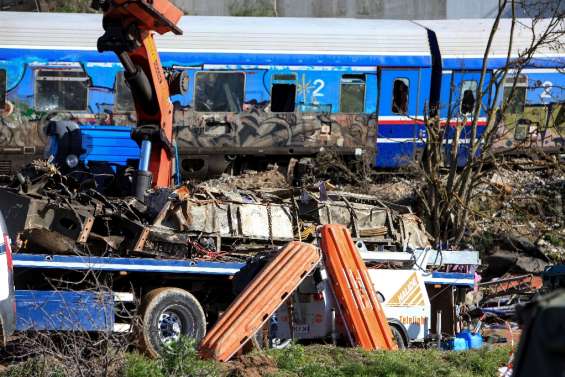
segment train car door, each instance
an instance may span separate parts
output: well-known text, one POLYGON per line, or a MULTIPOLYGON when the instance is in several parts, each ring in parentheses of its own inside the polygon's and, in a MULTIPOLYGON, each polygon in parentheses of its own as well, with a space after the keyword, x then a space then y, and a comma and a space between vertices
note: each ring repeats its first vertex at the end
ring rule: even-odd
POLYGON ((420 71, 416 69, 383 69, 380 74, 379 91, 379 112, 376 147, 376 168, 397 168, 406 165, 414 160, 417 138, 417 121, 419 106, 419 93, 420 71))
MULTIPOLYGON (((450 104, 448 110, 449 127, 446 133, 446 155, 450 164, 449 160, 452 140, 455 134, 455 125, 460 125, 465 122, 459 140, 460 145, 457 160, 458 166, 463 166, 468 159, 472 126, 473 116, 475 105, 478 100, 478 89, 481 77, 481 71, 453 71, 450 86, 451 90, 450 97, 450 104)), ((488 90, 491 78, 491 72, 487 71, 483 85, 483 105, 480 110, 477 125, 477 136, 480 137, 486 129, 486 109, 493 105, 491 103, 490 93, 488 90)))

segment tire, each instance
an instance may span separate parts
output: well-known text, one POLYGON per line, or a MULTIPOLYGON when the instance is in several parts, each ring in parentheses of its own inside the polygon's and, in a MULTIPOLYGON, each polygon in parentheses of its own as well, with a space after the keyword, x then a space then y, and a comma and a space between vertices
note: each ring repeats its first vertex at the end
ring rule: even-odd
POLYGON ((151 291, 145 296, 142 305, 141 316, 142 322, 139 336, 140 348, 152 357, 158 357, 163 351, 165 345, 178 340, 182 335, 200 341, 206 334, 206 320, 204 310, 196 298, 185 290, 177 288, 160 288, 151 291))
POLYGON ((407 348, 406 340, 405 340, 403 335, 401 331, 399 330, 397 326, 393 325, 390 325, 391 330, 392 334, 393 340, 396 344, 399 350, 403 350, 407 348))

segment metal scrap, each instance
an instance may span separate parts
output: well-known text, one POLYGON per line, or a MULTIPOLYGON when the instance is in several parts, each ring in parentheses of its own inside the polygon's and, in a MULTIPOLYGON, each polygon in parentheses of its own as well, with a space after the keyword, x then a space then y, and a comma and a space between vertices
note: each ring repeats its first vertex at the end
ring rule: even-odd
POLYGON ((85 186, 87 180, 63 175, 48 164, 40 164, 24 170, 10 186, 0 187, 0 209, 7 219, 11 236, 19 241, 19 250, 39 253, 101 255, 142 255, 166 258, 197 258, 216 259, 260 251, 288 243, 296 238, 307 241, 315 241, 317 226, 332 223, 339 223, 348 227, 356 240, 361 240, 373 250, 401 250, 406 247, 421 248, 429 246, 428 238, 420 221, 407 207, 385 204, 372 196, 326 190, 326 185, 321 185, 315 190, 292 188, 249 190, 234 189, 224 190, 207 185, 193 187, 181 186, 175 189, 152 190, 144 204, 131 197, 109 197, 92 187, 85 186))

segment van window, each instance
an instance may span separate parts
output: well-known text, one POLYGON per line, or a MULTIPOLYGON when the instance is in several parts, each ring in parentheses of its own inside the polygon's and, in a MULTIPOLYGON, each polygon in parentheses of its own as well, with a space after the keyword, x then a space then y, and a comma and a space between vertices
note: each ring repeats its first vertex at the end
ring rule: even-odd
POLYGON ((0 113, 4 111, 6 102, 6 91, 7 85, 6 80, 7 82, 6 75, 6 70, 2 69, 0 69, 0 113))
POLYGON ((394 80, 393 91, 392 112, 396 114, 405 114, 408 112, 409 80, 406 78, 398 78, 394 80))
POLYGON ((504 84, 503 101, 507 102, 506 112, 512 114, 520 114, 524 112, 526 101, 528 81, 526 75, 519 75, 517 80, 515 76, 511 77, 507 77, 504 84), (511 93, 512 93, 512 97, 510 98, 511 93), (513 86, 514 90, 512 91, 513 86))
POLYGON ((41 111, 86 111, 88 107, 88 98, 89 76, 81 69, 39 69, 36 71, 35 92, 35 109, 41 111))
POLYGON ((244 98, 245 75, 241 72, 199 72, 196 74, 195 87, 195 110, 199 112, 240 112, 242 109, 244 98))
POLYGON ((114 89, 114 112, 131 112, 135 111, 135 107, 133 97, 130 89, 125 79, 123 71, 116 73, 114 89))
POLYGON ((469 114, 473 112, 475 107, 476 99, 478 84, 475 80, 467 80, 462 82, 461 88, 461 92, 460 99, 461 97, 460 110, 460 114, 469 114))
POLYGON ((282 74, 280 75, 273 75, 271 90, 271 112, 294 112, 296 100, 296 76, 293 74, 282 74))
POLYGON ((341 80, 340 109, 341 113, 363 113, 365 108, 365 92, 366 84, 365 75, 344 75, 341 80))

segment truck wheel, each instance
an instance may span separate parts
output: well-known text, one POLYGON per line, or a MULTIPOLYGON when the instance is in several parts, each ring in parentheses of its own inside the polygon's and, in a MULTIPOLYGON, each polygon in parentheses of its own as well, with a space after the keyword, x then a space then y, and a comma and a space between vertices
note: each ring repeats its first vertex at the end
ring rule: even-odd
POLYGON ((399 350, 406 349, 407 345, 403 335, 402 334, 398 327, 394 325, 390 325, 390 327, 392 334, 393 341, 395 342, 399 350))
POLYGON ((152 357, 158 357, 163 350, 163 346, 179 340, 183 336, 189 337, 199 341, 204 337, 206 330, 206 322, 204 310, 196 298, 191 294, 183 289, 175 288, 161 288, 150 291, 144 298, 141 311, 142 321, 142 330, 140 336, 140 347, 152 357))

